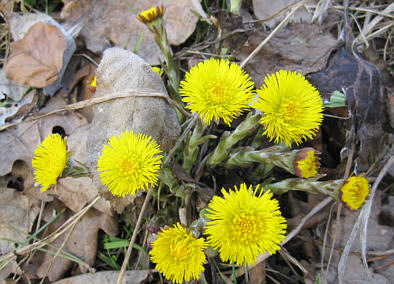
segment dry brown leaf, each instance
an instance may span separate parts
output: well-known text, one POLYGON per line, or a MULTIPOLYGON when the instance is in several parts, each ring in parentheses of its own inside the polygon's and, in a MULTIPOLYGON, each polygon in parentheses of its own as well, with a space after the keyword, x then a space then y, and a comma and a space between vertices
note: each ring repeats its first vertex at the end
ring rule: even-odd
MULTIPOLYGON (((288 25, 286 29, 281 30, 263 47, 261 51, 246 64, 245 69, 259 88, 262 83, 266 75, 283 69, 287 70, 296 71, 303 74, 319 71, 325 66, 331 50, 337 45, 337 42, 330 33, 323 33, 317 24, 305 24, 293 23, 288 25)), ((254 50, 267 35, 267 32, 259 31, 254 33, 250 36, 247 44, 238 48, 234 54, 238 59, 243 60, 254 50)))
POLYGON ((11 44, 11 54, 3 70, 11 80, 37 88, 42 88, 50 85, 57 80, 59 72, 63 65, 63 54, 67 46, 66 38, 58 28, 49 24, 39 22, 32 26, 22 40, 15 42, 11 44))
MULTIPOLYGON (((259 20, 268 18, 274 15, 287 7, 291 9, 291 5, 298 1, 288 0, 278 0, 274 1, 270 0, 253 0, 253 9, 254 13, 259 20)), ((305 8, 299 8, 291 18, 289 22, 308 22, 311 20, 312 16, 305 8)), ((282 20, 286 15, 286 11, 278 15, 272 19, 264 22, 264 24, 270 27, 274 26, 282 20)), ((316 4, 314 0, 310 0, 307 4, 316 4)))
MULTIPOLYGON (((117 135, 126 130, 132 130, 137 133, 147 134, 157 141, 162 151, 168 151, 172 148, 180 133, 180 126, 174 110, 163 97, 144 97, 132 96, 109 101, 93 106, 94 115, 88 137, 87 151, 88 159, 87 164, 91 171, 95 185, 103 195, 119 213, 123 211, 124 207, 131 203, 134 198, 129 195, 124 198, 113 196, 101 182, 97 169, 97 161, 103 147, 110 137, 117 135)), ((132 52, 120 48, 114 47, 105 50, 102 60, 96 71, 97 85, 95 96, 97 98, 107 95, 134 90, 142 90, 167 96, 166 89, 160 76, 143 60, 132 52)))
MULTIPOLYGON (((31 230, 35 219, 39 211, 39 206, 38 202, 30 199, 22 193, 12 188, 0 187, 0 238, 5 238, 16 241, 25 241, 26 237, 22 232, 28 234, 31 230)), ((15 249, 14 243, 4 240, 0 240, 0 255, 3 255, 15 249)), ((10 272, 15 272, 17 268, 15 262, 12 262, 0 271, 0 279, 4 279, 10 272)))
MULTIPOLYGON (((111 236, 116 236, 118 233, 118 224, 115 218, 102 213, 94 209, 90 209, 76 225, 70 237, 64 247, 64 250, 69 252, 81 259, 91 266, 93 265, 96 258, 98 238, 98 231, 102 230, 111 236)), ((47 276, 51 282, 58 280, 63 277, 64 273, 73 265, 73 262, 60 256, 58 256, 55 260, 47 276)), ((54 254, 46 253, 43 258, 40 266, 37 271, 37 276, 44 277, 54 254)), ((70 217, 70 212, 66 212, 49 227, 47 234, 49 234, 54 231, 70 217)), ((53 203, 45 209, 44 218, 45 221, 49 221, 53 216, 53 211, 58 212, 62 205, 53 203)), ((66 234, 64 234, 52 243, 55 247, 59 248, 65 239, 66 234)), ((80 270, 84 272, 86 271, 86 267, 80 265, 80 270)))
MULTIPOLYGON (((52 133, 53 128, 57 126, 61 128, 65 131, 66 135, 70 135, 75 129, 82 125, 86 124, 86 119, 76 113, 66 113, 43 118, 43 119, 37 121, 21 124, 9 130, 0 132, 0 154, 2 158, 2 163, 0 163, 0 177, 11 172, 14 161, 19 160, 24 160, 31 168, 31 160, 33 157, 34 151, 44 138, 52 133)), ((41 110, 45 112, 65 105, 65 102, 59 97, 55 96, 48 102, 46 107, 41 110)))
POLYGON ((389 119, 386 109, 389 109, 387 97, 381 73, 375 65, 365 60, 352 49, 353 38, 350 31, 347 29, 346 34, 345 46, 339 49, 330 58, 330 60, 326 68, 309 76, 310 81, 320 92, 324 99, 328 99, 333 91, 338 91, 345 92, 348 107, 351 119, 344 121, 337 121, 333 127, 338 129, 342 128, 346 128, 346 136, 341 140, 346 140, 345 145, 341 145, 343 148, 341 152, 341 159, 344 160, 349 154, 353 144, 357 145, 355 150, 356 164, 356 172, 366 172, 375 161, 379 162, 374 167, 376 172, 384 165, 384 160, 390 157, 394 154, 394 150, 390 136, 389 119))
MULTIPOLYGON (((94 273, 88 273, 68 278, 63 279, 53 283, 54 284, 84 284, 89 283, 112 284, 116 282, 120 271, 101 271, 94 273)), ((151 272, 150 270, 129 270, 124 273, 123 283, 132 284, 136 284, 145 283, 148 277, 151 272)))
MULTIPOLYGON (((161 53, 155 42, 152 34, 137 18, 128 8, 122 0, 115 0, 111 1, 98 1, 96 6, 88 22, 81 31, 80 35, 84 40, 88 49, 95 53, 100 53, 106 48, 110 46, 126 47, 127 49, 132 51, 135 47, 138 40, 142 33, 143 36, 137 54, 146 60, 149 64, 159 64, 159 57, 161 53)), ((190 11, 195 9, 192 0, 135 0, 133 1, 128 1, 134 10, 138 13, 157 5, 163 4, 165 8, 164 16, 169 43, 173 45, 178 45, 184 42, 194 31, 198 18, 190 11)), ((79 20, 87 14, 94 0, 63 0, 65 5, 62 11, 62 18, 66 21, 65 25, 79 20)))

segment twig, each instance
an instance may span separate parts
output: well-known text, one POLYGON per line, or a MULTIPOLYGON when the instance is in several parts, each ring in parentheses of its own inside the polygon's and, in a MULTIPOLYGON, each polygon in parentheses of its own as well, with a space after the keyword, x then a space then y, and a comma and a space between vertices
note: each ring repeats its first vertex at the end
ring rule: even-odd
POLYGON ((133 97, 158 97, 166 99, 171 105, 171 102, 167 94, 159 92, 153 92, 145 90, 131 89, 123 92, 119 92, 90 99, 75 103, 67 105, 63 107, 49 112, 42 115, 37 116, 30 119, 8 124, 0 126, 0 131, 4 130, 11 127, 24 123, 30 122, 41 119, 45 117, 53 115, 63 111, 75 110, 102 103, 110 100, 122 98, 133 97))
POLYGON ((91 203, 70 218, 63 224, 54 232, 43 239, 39 241, 23 247, 11 252, 4 255, 0 257, 0 263, 5 260, 12 259, 16 259, 16 257, 20 255, 24 255, 32 251, 32 250, 39 249, 54 241, 55 240, 72 226, 79 221, 82 217, 101 197, 97 196, 91 203))
POLYGON ((371 280, 373 280, 370 271, 369 271, 366 257, 366 253, 367 235, 368 223, 371 211, 373 200, 378 186, 385 175, 389 169, 394 163, 394 155, 387 162, 379 174, 372 187, 371 192, 368 199, 365 204, 360 214, 361 218, 361 227, 360 237, 362 257, 363 262, 366 269, 371 280))
POLYGON ((42 278, 40 282, 40 284, 43 284, 45 279, 49 272, 53 264, 57 257, 63 249, 65 245, 68 241, 71 236, 71 235, 75 228, 76 224, 75 222, 72 227, 70 229, 61 245, 58 249, 53 257, 50 262, 47 268, 45 273, 42 278))
POLYGON ((242 68, 258 53, 259 53, 263 46, 280 30, 294 14, 301 6, 303 6, 305 1, 300 1, 291 11, 275 28, 253 51, 248 57, 244 59, 240 65, 242 68))
POLYGON ((132 249, 134 245, 142 219, 143 216, 153 192, 153 188, 151 185, 146 196, 136 223, 130 242, 120 271, 117 280, 116 284, 121 284, 131 255, 132 249))

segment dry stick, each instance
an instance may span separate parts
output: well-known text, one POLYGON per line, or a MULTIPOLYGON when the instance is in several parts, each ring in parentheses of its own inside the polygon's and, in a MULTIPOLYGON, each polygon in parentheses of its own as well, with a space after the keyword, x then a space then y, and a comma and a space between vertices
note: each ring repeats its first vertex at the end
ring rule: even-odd
MULTIPOLYGON (((299 232, 308 220, 314 215, 321 210, 330 203, 333 199, 332 197, 328 197, 322 201, 313 208, 308 214, 303 217, 298 225, 293 231, 288 234, 283 242, 281 242, 280 246, 283 246, 298 234, 299 232)), ((249 269, 254 266, 255 266, 265 260, 271 256, 272 255, 267 252, 265 254, 259 255, 254 265, 250 266, 249 269)), ((237 277, 242 275, 243 274, 243 270, 241 271, 237 270, 237 277)))
POLYGON ((360 237, 362 257, 363 262, 366 269, 371 280, 373 281, 371 273, 368 267, 366 256, 367 231, 369 218, 370 216, 373 200, 378 186, 385 175, 389 169, 394 163, 394 157, 393 155, 385 165, 379 174, 372 187, 371 192, 368 199, 362 209, 361 214, 361 228, 360 237))
POLYGON ((0 131, 4 130, 11 127, 24 123, 30 122, 41 119, 45 117, 53 115, 63 111, 75 110, 87 107, 93 105, 105 102, 110 100, 129 97, 160 97, 165 99, 171 104, 170 98, 165 93, 134 89, 131 89, 126 91, 102 96, 67 105, 63 107, 49 112, 42 115, 37 116, 30 119, 8 124, 0 126, 0 131))
POLYGON ((53 257, 50 262, 45 273, 42 278, 40 282, 40 284, 43 284, 46 276, 47 276, 54 262, 60 253, 63 249, 65 245, 68 241, 71 235, 74 230, 75 229, 76 223, 74 223, 69 231, 66 236, 60 247, 58 249, 53 257))
POLYGON ((120 271, 119 274, 116 284, 121 284, 129 261, 134 243, 136 239, 137 235, 142 219, 143 216, 153 192, 153 188, 151 185, 146 196, 136 223, 126 254, 120 271))
POLYGON ((86 212, 102 197, 97 196, 91 203, 74 215, 69 219, 53 233, 41 240, 32 244, 18 249, 14 251, 0 257, 0 263, 6 260, 11 259, 15 259, 19 255, 24 255, 35 249, 39 249, 52 242, 55 240, 72 226, 79 221, 86 212))
POLYGON ((294 7, 291 11, 276 27, 253 51, 248 57, 243 60, 241 64, 240 63, 241 68, 243 68, 249 60, 253 58, 257 53, 259 53, 263 46, 281 29, 300 7, 303 6, 305 1, 302 1, 294 7))

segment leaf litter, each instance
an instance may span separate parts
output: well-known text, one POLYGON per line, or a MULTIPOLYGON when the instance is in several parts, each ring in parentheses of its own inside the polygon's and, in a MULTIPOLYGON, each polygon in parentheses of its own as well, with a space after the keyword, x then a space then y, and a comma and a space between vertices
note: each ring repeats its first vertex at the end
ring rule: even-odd
MULTIPOLYGON (((136 1, 134 9, 140 11, 158 4, 166 5, 165 18, 170 41, 174 45, 181 45, 182 65, 203 59, 209 54, 229 56, 246 63, 245 68, 259 88, 267 74, 284 68, 305 74, 326 100, 333 91, 342 91, 347 97, 348 108, 328 110, 331 114, 350 112, 350 119, 343 121, 326 118, 332 127, 323 126, 319 144, 323 149, 323 155, 330 154, 334 167, 327 170, 338 177, 343 175, 345 157, 355 156, 355 169, 376 176, 392 151, 392 139, 389 120, 390 106, 381 72, 385 72, 361 57, 352 45, 351 33, 346 34, 344 46, 323 24, 329 22, 336 1, 320 1, 317 5, 308 1, 303 1, 301 23, 299 13, 278 30, 271 30, 284 19, 291 1, 282 1, 275 11, 269 11, 266 1, 244 1, 239 18, 219 11, 220 4, 203 5, 205 15, 214 15, 205 22, 201 21, 191 11, 197 1, 148 2, 136 1), (208 39, 205 43, 193 45, 187 38, 196 30, 208 39), (247 58, 268 36, 269 39, 255 56, 247 58), (330 140, 330 134, 340 136, 334 146, 330 140), (283 12, 277 17, 270 17, 281 8, 283 12), (207 28, 202 28, 206 22, 217 23, 207 28), (313 17, 323 25, 308 22, 313 17), (194 53, 193 58, 187 53, 189 47, 194 53), (240 37, 231 33, 237 29, 240 37), (334 134, 332 129, 342 129, 334 134)), ((136 101, 134 93, 128 98, 119 98, 93 107, 96 114, 87 119, 75 111, 57 111, 93 93, 86 93, 86 86, 92 78, 93 64, 72 58, 70 63, 60 60, 60 54, 65 51, 63 43, 57 55, 46 53, 47 59, 56 61, 39 85, 32 76, 17 72, 7 76, 26 85, 42 88, 59 79, 63 86, 55 87, 61 91, 51 98, 47 98, 40 93, 28 96, 37 99, 26 103, 20 102, 26 109, 20 114, 9 109, 3 124, 25 117, 31 112, 38 114, 53 111, 57 113, 29 122, 24 122, 0 132, 2 164, 0 174, 1 196, 18 202, 19 209, 2 222, 1 237, 5 226, 14 224, 13 216, 28 214, 30 219, 14 225, 25 233, 11 235, 15 240, 24 241, 25 235, 35 231, 32 226, 37 217, 40 200, 48 202, 39 216, 38 226, 50 221, 64 207, 69 208, 39 238, 50 239, 56 248, 47 247, 43 253, 34 249, 45 245, 40 239, 29 248, 17 247, 18 256, 34 250, 34 255, 29 260, 13 257, 0 275, 4 279, 11 273, 20 274, 23 270, 28 279, 46 278, 57 283, 115 283, 119 273, 110 270, 108 263, 97 262, 97 251, 102 251, 100 229, 110 236, 131 237, 123 228, 119 236, 118 225, 124 223, 128 226, 137 221, 142 197, 121 201, 117 206, 112 199, 112 210, 130 212, 131 218, 123 215, 123 221, 111 210, 110 203, 99 196, 97 177, 86 177, 79 179, 61 178, 53 191, 42 193, 34 185, 31 164, 34 149, 49 133, 58 131, 68 137, 68 146, 75 159, 83 163, 91 159, 86 153, 86 146, 101 147, 111 135, 97 135, 104 125, 117 122, 96 118, 97 112, 110 119, 120 112, 118 131, 125 127, 121 124, 131 109, 121 103, 113 110, 113 105, 124 100, 136 101), (71 260, 64 256, 65 250, 77 257, 71 260), (86 272, 95 268, 106 270, 94 274, 86 272), (36 102, 38 107, 46 106, 38 111, 32 107, 36 102), (58 280, 78 273, 82 275, 58 280)), ((322 196, 290 194, 281 197, 281 203, 288 203, 287 217, 290 231, 283 257, 287 262, 276 256, 262 262, 269 256, 262 256, 251 271, 250 283, 262 283, 276 278, 287 283, 289 275, 304 277, 306 283, 315 283, 317 275, 330 283, 336 282, 338 261, 358 213, 345 211, 340 218, 340 234, 333 219, 329 228, 326 220, 339 211, 325 207, 331 200, 323 200, 322 196), (334 244, 336 248, 329 266, 320 271, 315 264, 328 262, 328 254, 333 248, 326 248, 325 258, 321 257, 322 247, 331 244, 336 233, 339 237, 334 244), (282 270, 283 276, 272 274, 272 266, 282 270), (293 265, 298 266, 303 274, 293 269, 293 265), (323 236, 327 227, 329 238, 323 236)), ((147 62, 158 64, 162 58, 150 32, 135 18, 123 1, 65 1, 61 16, 64 25, 70 27, 75 22, 80 29, 79 47, 84 52, 84 45, 97 55, 88 55, 98 58, 107 47, 114 45, 133 50, 142 34, 138 52, 147 62)), ((172 180, 165 183, 185 192, 176 199, 171 195, 154 196, 163 204, 171 203, 174 213, 177 209, 184 223, 188 223, 195 209, 207 205, 207 193, 216 189, 216 179, 212 184, 193 171, 185 173, 181 165, 169 179, 180 178, 181 187, 172 180), (184 191, 184 185, 193 190, 184 191)), ((386 191, 378 191, 373 200, 372 213, 364 216, 364 229, 368 218, 368 242, 365 235, 361 247, 370 256, 380 251, 384 257, 390 249, 392 226, 382 224, 381 211, 387 199, 393 197, 386 191)), ((162 83, 147 64, 136 65, 140 70, 130 73, 124 72, 130 65, 120 63, 118 69, 106 63, 105 71, 124 78, 120 85, 116 85, 116 80, 99 70, 98 74, 110 82, 109 86, 98 86, 98 96, 141 88, 146 91, 147 82, 162 83), (140 85, 130 85, 131 75, 138 75, 140 85)), ((348 255, 346 281, 369 281, 371 276, 378 283, 389 283, 390 273, 366 272, 360 257, 360 248, 356 241, 348 255)), ((28 49, 16 53, 14 48, 4 68, 7 74, 7 63, 11 69, 23 66, 36 43, 30 43, 29 34, 19 39, 28 49)), ((362 37, 374 45, 381 40, 370 36, 382 20, 387 27, 387 17, 369 14, 374 20, 365 19, 362 37)), ((247 173, 236 170, 212 175, 230 184, 240 182, 247 173)), ((151 283, 152 271, 132 271, 127 271, 124 280, 151 283)), ((153 241, 163 222, 159 222, 152 233, 142 229, 138 243, 147 251, 146 240, 153 241)), ((50 39, 59 38, 46 31, 47 23, 37 24, 50 39)), ((152 93, 165 91, 165 85, 160 85, 149 89, 152 93)), ((165 224, 171 225, 176 219, 171 212, 171 219, 164 213, 165 224)), ((2 257, 10 256, 10 243, 5 242, 7 249, 1 251, 2 257)), ((155 217, 155 208, 151 205, 145 218, 155 217)), ((137 110, 152 116, 142 105, 134 105, 137 110)), ((380 9, 388 14, 390 5, 380 9)), ((137 261, 132 261, 135 268, 140 269, 137 261)), ((155 99, 167 104, 166 100, 160 97, 155 99)), ((179 137, 179 126, 176 134, 170 136, 179 137)), ((238 270, 238 278, 245 273, 238 270)), ((386 57, 392 55, 384 49, 386 57)), ((383 180, 383 184, 387 187, 388 180, 383 180)), ((11 11, 10 6, 1 6, 11 11)), ((173 140, 166 149, 171 149, 173 140)))

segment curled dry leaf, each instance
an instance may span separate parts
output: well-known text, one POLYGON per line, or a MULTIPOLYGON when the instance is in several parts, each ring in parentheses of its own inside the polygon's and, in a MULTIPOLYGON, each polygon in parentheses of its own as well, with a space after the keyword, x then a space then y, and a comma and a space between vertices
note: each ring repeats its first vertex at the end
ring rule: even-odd
MULTIPOLYGON (((356 151, 356 172, 366 172, 374 161, 382 160, 374 167, 377 171, 384 164, 384 160, 392 156, 394 151, 389 133, 389 118, 386 111, 389 107, 381 73, 377 67, 370 62, 363 59, 352 47, 353 37, 348 29, 346 33, 345 46, 341 48, 332 56, 326 68, 309 76, 309 80, 320 92, 324 99, 328 99, 331 93, 337 90, 344 90, 351 119, 346 120, 347 126, 345 126, 350 133, 343 138, 346 142, 341 153, 342 161, 348 155, 353 143, 357 144, 356 151)), ((340 129, 340 120, 336 128, 340 129)))
POLYGON ((62 32, 55 26, 40 22, 31 26, 23 39, 11 44, 11 54, 3 70, 11 80, 37 88, 42 88, 50 85, 58 79, 58 74, 62 68, 63 64, 63 55, 67 45, 66 39, 62 32))
POLYGON ((150 136, 157 141, 163 151, 169 151, 179 136, 180 132, 180 126, 175 112, 165 99, 167 95, 165 86, 159 75, 141 58, 129 51, 115 47, 106 49, 101 62, 96 71, 97 84, 95 97, 124 93, 130 96, 111 100, 93 106, 94 115, 89 132, 87 145, 88 165, 93 175, 94 183, 106 199, 110 200, 114 208, 120 213, 132 200, 129 195, 125 198, 115 197, 101 183, 97 169, 97 161, 103 147, 111 137, 117 135, 126 130, 132 130, 136 133, 143 133, 150 136), (142 93, 155 94, 149 98, 142 93))

